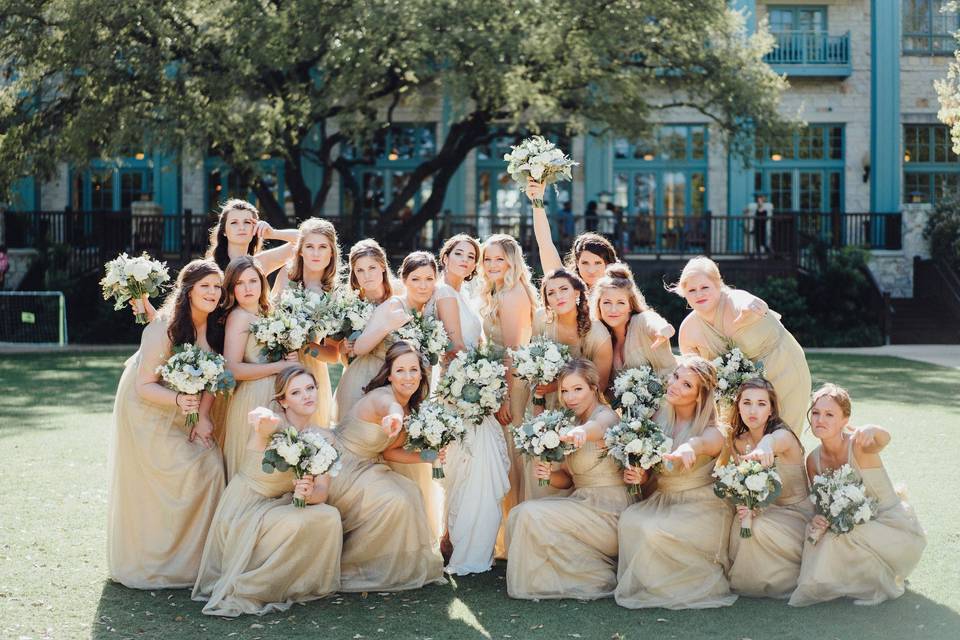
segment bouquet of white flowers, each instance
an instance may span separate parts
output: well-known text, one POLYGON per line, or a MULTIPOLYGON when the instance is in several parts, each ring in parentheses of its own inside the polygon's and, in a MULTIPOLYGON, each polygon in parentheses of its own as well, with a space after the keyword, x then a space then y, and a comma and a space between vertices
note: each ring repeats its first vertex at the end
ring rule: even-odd
POLYGON ((114 310, 121 310, 130 299, 134 301, 137 324, 146 324, 148 320, 140 297, 157 295, 169 278, 166 263, 152 259, 146 252, 138 257, 128 257, 126 253, 121 253, 118 257, 105 264, 106 276, 100 281, 105 301, 112 297, 116 300, 114 310))
MULTIPOLYGON (((522 454, 537 458, 544 462, 562 462, 566 456, 576 451, 571 443, 561 442, 561 436, 565 435, 574 425, 572 412, 560 410, 550 410, 525 421, 513 429, 514 442, 517 450, 522 454)), ((549 480, 540 478, 539 486, 549 486, 549 480)))
POLYGON ((506 377, 506 368, 502 362, 502 354, 488 344, 484 344, 472 349, 459 352, 450 364, 445 375, 441 378, 436 393, 439 399, 448 403, 460 414, 464 421, 471 423, 479 422, 483 417, 491 415, 499 409, 507 390, 506 377))
MULTIPOLYGON (((752 511, 769 505, 779 496, 782 489, 782 482, 776 470, 766 468, 757 461, 746 460, 739 463, 731 462, 714 470, 713 475, 716 479, 714 486, 714 492, 718 497, 726 499, 736 506, 743 505, 752 511)), ((752 514, 748 514, 741 522, 740 537, 744 538, 751 537, 752 514)))
POLYGON ((417 311, 413 311, 411 320, 391 334, 392 341, 406 340, 412 342, 428 359, 431 365, 437 365, 442 357, 450 347, 451 342, 441 321, 434 317, 426 315, 417 311))
MULTIPOLYGON (((658 424, 644 415, 626 417, 619 423, 609 428, 604 437, 606 451, 603 455, 613 457, 622 469, 633 468, 640 468, 648 471, 659 467, 663 462, 663 456, 672 450, 672 439, 666 437, 658 424)), ((627 486, 629 492, 635 495, 639 493, 639 485, 632 484, 627 486)))
POLYGON ((545 337, 539 336, 534 338, 526 345, 516 349, 510 349, 509 353, 513 360, 514 376, 527 382, 533 390, 533 403, 545 407, 545 399, 536 393, 536 386, 549 384, 556 380, 562 368, 570 358, 570 348, 566 345, 555 342, 545 337))
POLYGON ((298 351, 310 342, 319 342, 332 327, 322 323, 330 296, 311 291, 301 286, 292 286, 283 290, 275 306, 268 315, 259 317, 251 323, 250 330, 262 348, 263 353, 270 361, 279 361, 286 353, 298 351))
POLYGON ((730 351, 712 361, 717 369, 718 377, 717 386, 715 390, 715 398, 720 405, 727 407, 732 407, 740 386, 744 381, 763 376, 763 363, 756 363, 745 357, 739 348, 735 347, 730 351))
POLYGON ((463 420, 446 405, 435 402, 423 402, 417 410, 405 418, 405 428, 407 432, 407 440, 403 448, 412 451, 419 451, 421 459, 433 464, 432 478, 437 479, 445 478, 442 466, 438 460, 438 451, 453 442, 461 440, 466 431, 463 420))
MULTIPOLYGON (((504 160, 509 164, 507 170, 510 174, 512 179, 520 185, 521 189, 525 192, 527 181, 530 177, 545 185, 553 184, 556 191, 555 183, 562 180, 572 180, 572 167, 579 164, 568 157, 554 143, 550 142, 540 135, 536 135, 523 141, 518 145, 511 147, 511 152, 504 155, 504 160)), ((543 200, 537 200, 534 204, 539 207, 543 207, 543 200)))
MULTIPOLYGON (((834 472, 816 475, 813 480, 810 498, 814 505, 816 512, 828 520, 831 531, 838 535, 851 531, 855 525, 864 523, 874 518, 877 514, 878 504, 876 500, 867 496, 862 482, 849 464, 845 464, 834 472)), ((816 544, 821 536, 807 537, 811 543, 816 544)))
MULTIPOLYGON (((214 394, 232 392, 235 386, 233 375, 226 368, 223 356, 204 350, 193 344, 188 343, 174 349, 174 353, 165 364, 156 369, 162 380, 171 388, 180 393, 192 395, 207 391, 214 394)), ((199 413, 191 413, 186 416, 186 427, 193 427, 199 420, 199 413)))
MULTIPOLYGON (((299 432, 292 425, 275 432, 263 454, 262 468, 265 473, 293 471, 297 480, 307 475, 315 476, 328 474, 332 477, 338 475, 341 465, 339 451, 317 432, 309 429, 299 432)), ((303 508, 307 503, 301 498, 294 497, 293 504, 297 507, 303 508)))
POLYGON ((650 418, 659 408, 667 387, 664 382, 649 365, 644 365, 640 367, 625 369, 615 377, 613 386, 614 398, 612 405, 614 409, 622 409, 624 416, 650 418))
POLYGON ((338 328, 327 335, 332 339, 337 340, 349 339, 355 340, 362 332, 371 318, 375 305, 360 298, 359 293, 348 285, 341 285, 334 290, 330 305, 326 308, 331 324, 339 323, 338 328))

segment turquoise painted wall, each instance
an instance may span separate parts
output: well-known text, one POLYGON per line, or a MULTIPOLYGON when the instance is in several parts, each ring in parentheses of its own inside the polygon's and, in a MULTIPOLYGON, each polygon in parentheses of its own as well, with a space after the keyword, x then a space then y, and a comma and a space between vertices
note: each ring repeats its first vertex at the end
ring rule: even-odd
POLYGON ((901 204, 900 121, 899 107, 900 99, 900 3, 889 0, 872 0, 871 7, 871 154, 870 196, 871 212, 898 212, 901 204))

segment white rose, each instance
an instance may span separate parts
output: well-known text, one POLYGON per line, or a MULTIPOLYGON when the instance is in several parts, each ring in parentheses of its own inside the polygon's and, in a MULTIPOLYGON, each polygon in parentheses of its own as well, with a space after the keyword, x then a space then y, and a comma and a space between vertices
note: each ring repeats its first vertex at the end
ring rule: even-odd
POLYGON ((765 489, 768 477, 768 473, 763 472, 756 474, 746 477, 745 484, 747 488, 754 492, 760 492, 765 489))
POLYGON ((873 515, 869 503, 863 503, 857 510, 854 515, 855 522, 859 523, 863 523, 869 521, 873 515))
POLYGON ((548 431, 542 436, 541 441, 546 448, 552 449, 558 447, 560 444, 560 438, 558 434, 554 431, 548 431))
POLYGON ((638 399, 636 395, 632 392, 628 391, 621 394, 621 403, 625 406, 632 406, 637 403, 638 399))

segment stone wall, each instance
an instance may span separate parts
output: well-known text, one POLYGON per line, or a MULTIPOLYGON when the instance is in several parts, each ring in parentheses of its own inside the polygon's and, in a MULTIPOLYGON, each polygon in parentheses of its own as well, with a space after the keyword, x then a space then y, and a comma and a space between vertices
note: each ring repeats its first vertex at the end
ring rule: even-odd
POLYGON ((924 204, 904 205, 902 221, 902 249, 898 251, 872 251, 869 263, 869 267, 883 290, 890 293, 893 298, 913 298, 914 281, 913 264, 914 256, 926 259, 930 257, 928 241, 922 235, 931 210, 930 205, 924 204))

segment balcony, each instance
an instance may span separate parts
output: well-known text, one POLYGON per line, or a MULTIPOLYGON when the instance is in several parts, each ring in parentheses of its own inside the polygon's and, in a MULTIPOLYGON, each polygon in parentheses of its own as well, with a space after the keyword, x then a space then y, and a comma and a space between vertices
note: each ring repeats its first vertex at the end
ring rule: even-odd
POLYGON ((763 58, 777 73, 798 77, 834 77, 845 78, 850 76, 852 71, 850 61, 850 32, 840 36, 831 36, 823 32, 809 31, 792 31, 772 34, 777 42, 774 49, 763 58))

